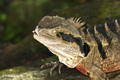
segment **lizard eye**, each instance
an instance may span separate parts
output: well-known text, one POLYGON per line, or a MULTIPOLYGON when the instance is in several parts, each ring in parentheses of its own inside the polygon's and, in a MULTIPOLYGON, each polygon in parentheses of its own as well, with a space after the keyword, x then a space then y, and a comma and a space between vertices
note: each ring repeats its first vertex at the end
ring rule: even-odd
POLYGON ((53 31, 53 32, 56 36, 60 38, 61 36, 61 34, 56 30, 53 31))

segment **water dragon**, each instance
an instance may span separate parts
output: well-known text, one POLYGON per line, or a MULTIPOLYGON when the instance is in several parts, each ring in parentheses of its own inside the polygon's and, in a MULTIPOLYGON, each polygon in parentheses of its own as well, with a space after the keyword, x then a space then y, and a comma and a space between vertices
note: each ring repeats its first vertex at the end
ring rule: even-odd
POLYGON ((82 73, 89 76, 91 80, 109 80, 105 73, 114 71, 119 70, 120 70, 120 19, 116 19, 116 20, 109 22, 105 22, 104 24, 98 25, 93 26, 95 27, 90 27, 88 26, 78 18, 70 18, 66 19, 62 17, 56 16, 46 16, 44 17, 43 17, 33 32, 33 37, 38 41, 43 44, 54 54, 58 56, 60 62, 64 64, 70 68, 75 68, 78 70, 82 73))

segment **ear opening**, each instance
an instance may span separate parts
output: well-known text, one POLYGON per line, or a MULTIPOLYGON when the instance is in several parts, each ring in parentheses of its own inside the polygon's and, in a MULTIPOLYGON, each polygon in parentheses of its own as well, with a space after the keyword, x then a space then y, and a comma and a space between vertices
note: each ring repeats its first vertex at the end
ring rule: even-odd
POLYGON ((90 51, 90 46, 86 43, 84 43, 83 47, 83 51, 85 54, 86 57, 90 51))

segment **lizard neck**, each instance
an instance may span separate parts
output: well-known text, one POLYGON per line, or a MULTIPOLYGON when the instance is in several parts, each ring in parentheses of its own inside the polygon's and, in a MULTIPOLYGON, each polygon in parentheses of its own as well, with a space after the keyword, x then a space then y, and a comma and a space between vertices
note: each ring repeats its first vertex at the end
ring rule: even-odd
POLYGON ((85 70, 85 65, 83 64, 79 64, 81 65, 77 65, 75 68, 79 71, 85 75, 88 75, 86 69, 85 70))

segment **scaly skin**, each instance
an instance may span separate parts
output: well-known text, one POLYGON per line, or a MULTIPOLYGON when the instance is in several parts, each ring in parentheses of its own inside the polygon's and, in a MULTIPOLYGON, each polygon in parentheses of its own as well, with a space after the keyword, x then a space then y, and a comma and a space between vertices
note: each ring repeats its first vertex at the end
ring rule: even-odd
POLYGON ((100 25, 92 27, 86 26, 85 23, 80 21, 80 19, 73 18, 65 19, 61 17, 55 16, 44 16, 33 32, 34 34, 34 38, 43 44, 54 54, 58 56, 60 62, 66 65, 71 68, 75 68, 81 72, 82 73, 89 76, 91 79, 92 80, 109 80, 105 73, 114 71, 119 70, 120 70, 120 20, 114 20, 113 22, 105 23, 104 25, 100 25))

